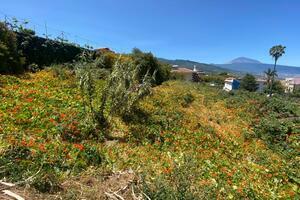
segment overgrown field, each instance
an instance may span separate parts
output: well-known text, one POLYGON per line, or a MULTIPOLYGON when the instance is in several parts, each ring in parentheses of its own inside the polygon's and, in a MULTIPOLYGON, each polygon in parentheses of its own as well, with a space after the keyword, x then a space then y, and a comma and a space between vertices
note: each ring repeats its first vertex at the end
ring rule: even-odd
MULTIPOLYGON (((30 184, 48 198, 52 198, 51 194, 58 194, 64 199, 88 198, 100 192, 93 190, 93 184, 88 191, 82 191, 84 186, 78 188, 64 183, 69 179, 75 178, 80 181, 80 177, 97 177, 101 174, 132 169, 139 181, 136 185, 136 190, 145 193, 144 198, 159 199, 300 199, 299 115, 299 101, 290 99, 276 98, 271 100, 260 94, 243 92, 233 95, 224 93, 218 89, 204 85, 175 81, 166 82, 152 90, 152 94, 143 100, 133 116, 122 118, 112 118, 109 131, 116 139, 112 141, 105 141, 88 136, 92 129, 89 125, 83 100, 75 78, 70 72, 64 77, 55 77, 52 71, 45 70, 18 78, 11 76, 0 76, 0 178, 22 185, 30 184)), ((91 184, 82 181, 82 185, 91 184)))

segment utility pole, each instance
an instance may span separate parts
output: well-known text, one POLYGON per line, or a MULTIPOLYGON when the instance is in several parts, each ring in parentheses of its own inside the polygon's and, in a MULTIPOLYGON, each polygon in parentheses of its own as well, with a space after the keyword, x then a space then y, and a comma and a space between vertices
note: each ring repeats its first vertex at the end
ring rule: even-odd
POLYGON ((6 14, 4 15, 5 19, 5 24, 6 26, 8 22, 7 21, 7 15, 6 14))
POLYGON ((48 34, 47 25, 45 21, 45 34, 47 40, 48 38, 48 34))

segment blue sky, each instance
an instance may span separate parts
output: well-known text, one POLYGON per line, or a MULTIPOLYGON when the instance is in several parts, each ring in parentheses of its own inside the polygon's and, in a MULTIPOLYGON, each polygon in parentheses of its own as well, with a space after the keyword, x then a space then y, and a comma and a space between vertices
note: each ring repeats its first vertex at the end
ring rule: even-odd
POLYGON ((269 48, 276 44, 282 44, 288 47, 286 54, 278 63, 282 64, 300 66, 300 0, 86 0, 82 1, 76 0, 1 0, 0 16, 3 20, 5 14, 19 18, 27 19, 31 22, 31 26, 40 34, 45 32, 45 21, 48 28, 48 32, 54 36, 60 34, 63 29, 65 37, 76 42, 92 44, 96 47, 109 47, 119 52, 129 52, 134 46, 146 51, 151 51, 157 56, 172 59, 176 58, 193 60, 208 63, 225 63, 232 59, 242 56, 253 58, 268 63, 273 63, 268 53, 269 48))

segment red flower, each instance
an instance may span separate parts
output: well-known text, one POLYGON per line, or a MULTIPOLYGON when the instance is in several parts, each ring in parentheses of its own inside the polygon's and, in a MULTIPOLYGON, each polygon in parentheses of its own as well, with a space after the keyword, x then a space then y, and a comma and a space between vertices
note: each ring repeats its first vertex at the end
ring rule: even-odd
POLYGON ((80 144, 74 144, 73 146, 79 150, 82 151, 84 150, 84 145, 80 144))

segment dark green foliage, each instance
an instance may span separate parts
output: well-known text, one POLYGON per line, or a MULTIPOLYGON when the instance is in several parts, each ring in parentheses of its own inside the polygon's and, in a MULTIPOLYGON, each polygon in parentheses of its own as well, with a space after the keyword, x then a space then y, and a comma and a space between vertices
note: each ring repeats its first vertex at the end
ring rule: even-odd
POLYGON ((200 82, 201 80, 199 74, 197 72, 193 72, 192 77, 192 81, 195 82, 200 82))
POLYGON ((264 90, 266 94, 267 92, 269 95, 272 89, 272 93, 283 94, 284 92, 284 87, 281 83, 280 81, 274 81, 272 84, 272 80, 271 82, 267 82, 267 85, 264 90), (268 84, 269 83, 271 84, 268 84))
POLYGON ((0 73, 19 73, 23 71, 22 65, 24 64, 24 58, 22 58, 20 52, 18 51, 17 44, 17 37, 15 33, 7 26, 7 24, 0 22, 0 73))
POLYGON ((159 85, 170 78, 170 75, 171 67, 167 64, 160 63, 153 55, 152 53, 145 53, 140 50, 136 48, 132 50, 132 52, 131 56, 134 61, 135 64, 140 67, 140 72, 139 76, 141 81, 142 79, 148 71, 149 69, 149 73, 152 74, 155 72, 154 80, 155 84, 159 85))
POLYGON ((263 139, 272 146, 274 145, 278 146, 278 145, 283 147, 286 149, 292 150, 293 143, 288 141, 289 136, 293 135, 299 132, 300 116, 300 111, 298 105, 289 101, 289 99, 277 98, 273 98, 271 99, 266 99, 261 105, 260 111, 261 115, 261 119, 258 124, 255 124, 255 132, 257 136, 263 139))
POLYGON ((34 35, 34 32, 17 32, 18 44, 18 48, 23 54, 26 59, 26 64, 27 66, 34 63, 40 67, 40 68, 44 66, 48 66, 52 64, 57 64, 62 63, 71 62, 76 59, 76 58, 83 50, 83 49, 72 44, 64 42, 57 40, 53 40, 40 37, 34 35))
POLYGON ((182 106, 184 107, 188 107, 194 100, 194 96, 190 93, 186 93, 183 97, 183 99, 182 106))
POLYGON ((0 73, 19 73, 24 71, 24 70, 36 71, 40 69, 45 66, 49 66, 52 64, 57 64, 69 62, 73 62, 77 57, 84 49, 74 44, 68 42, 60 38, 54 39, 56 40, 36 36, 34 31, 29 29, 24 28, 24 23, 19 23, 15 18, 12 23, 4 23, 0 22, 0 73), (33 70, 32 65, 35 65, 33 70))
POLYGON ((251 92, 253 92, 257 90, 258 89, 258 85, 256 81, 256 79, 253 75, 249 74, 246 74, 241 81, 240 87, 243 89, 247 90, 251 92))

